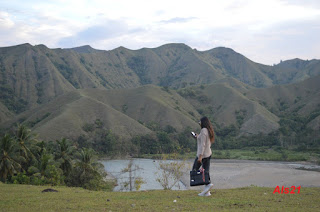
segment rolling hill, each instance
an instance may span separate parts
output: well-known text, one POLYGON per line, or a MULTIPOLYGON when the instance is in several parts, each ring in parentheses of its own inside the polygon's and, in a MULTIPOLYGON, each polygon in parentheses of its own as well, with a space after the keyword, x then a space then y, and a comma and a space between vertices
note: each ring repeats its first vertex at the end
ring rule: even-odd
POLYGON ((66 137, 74 139, 83 134, 88 134, 83 127, 87 124, 93 124, 98 119, 104 126, 122 139, 127 140, 136 135, 142 135, 154 133, 145 126, 155 122, 163 128, 169 125, 180 131, 188 126, 193 128, 197 127, 196 121, 200 116, 194 108, 173 90, 165 91, 159 87, 148 85, 134 89, 101 90, 99 89, 81 89, 67 93, 58 97, 50 102, 33 109, 20 114, 14 119, 6 123, 2 127, 13 125, 17 122, 21 122, 32 128, 34 132, 38 133, 41 139, 50 140, 60 139, 62 137, 66 137), (195 115, 191 117, 190 113, 195 115))
POLYGON ((28 43, 16 46, 0 48, 0 68, 1 72, 0 79, 1 102, 11 111, 17 114, 24 111, 50 101, 58 96, 77 89, 97 88, 101 89, 134 88, 147 84, 151 84, 173 88, 180 88, 203 84, 211 84, 227 78, 232 77, 253 87, 269 87, 276 84, 297 82, 319 74, 320 60, 304 61, 300 60, 286 61, 274 66, 268 66, 256 63, 236 52, 231 49, 219 47, 208 51, 198 51, 183 44, 168 44, 155 48, 145 48, 138 50, 130 50, 122 47, 109 51, 97 50, 87 46, 68 49, 50 49, 43 45, 32 46, 28 43))
POLYGON ((246 93, 248 90, 246 85, 234 79, 221 83, 217 83, 210 85, 197 87, 193 87, 182 89, 179 93, 183 96, 196 108, 204 115, 208 116, 222 127, 226 127, 230 125, 236 125, 240 130, 241 134, 256 134, 260 133, 267 134, 278 129, 280 124, 278 124, 279 118, 257 102, 247 98, 246 93))
POLYGON ((75 138, 83 134, 88 134, 84 127, 98 121, 122 139, 127 140, 136 135, 155 134, 149 126, 156 123, 162 129, 169 125, 180 132, 187 126, 198 130, 197 120, 203 115, 208 115, 219 129, 230 128, 236 129, 236 136, 247 135, 268 134, 282 129, 284 117, 292 114, 306 118, 303 124, 314 130, 319 130, 320 92, 320 60, 305 61, 298 59, 289 60, 273 66, 268 66, 256 63, 229 48, 220 47, 206 51, 198 51, 183 44, 168 44, 155 48, 145 48, 137 50, 131 50, 121 47, 110 51, 98 50, 85 46, 68 49, 50 49, 43 45, 32 46, 28 43, 16 46, 0 48, 0 128, 7 129, 19 122, 26 124, 39 134, 42 139, 53 140, 63 137, 75 138))

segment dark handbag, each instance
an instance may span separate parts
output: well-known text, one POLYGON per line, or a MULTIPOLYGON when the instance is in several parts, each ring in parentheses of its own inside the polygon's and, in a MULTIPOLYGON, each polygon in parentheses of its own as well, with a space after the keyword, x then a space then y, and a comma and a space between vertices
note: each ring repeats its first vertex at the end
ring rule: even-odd
POLYGON ((190 186, 193 186, 206 185, 211 183, 209 172, 206 172, 202 167, 200 170, 196 171, 197 170, 190 171, 190 186))

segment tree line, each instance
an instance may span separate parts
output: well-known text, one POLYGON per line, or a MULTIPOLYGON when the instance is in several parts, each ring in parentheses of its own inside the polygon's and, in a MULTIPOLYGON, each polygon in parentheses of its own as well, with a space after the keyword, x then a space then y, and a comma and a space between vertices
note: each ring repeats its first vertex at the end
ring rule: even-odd
MULTIPOLYGON (((109 156, 126 155, 138 157, 145 154, 165 154, 176 153, 183 154, 196 151, 196 140, 191 136, 190 132, 196 130, 186 126, 182 131, 178 132, 175 128, 169 125, 162 127, 156 122, 144 123, 144 125, 154 132, 150 134, 134 136, 129 140, 123 140, 116 135, 110 130, 105 128, 103 123, 97 119, 93 124, 84 124, 83 129, 88 133, 79 136, 76 140, 80 148, 91 148, 100 154, 109 156)), ((215 142, 211 149, 223 150, 230 149, 240 149, 250 147, 259 147, 278 148, 300 151, 320 151, 320 140, 319 132, 305 128, 301 130, 293 127, 295 125, 290 125, 285 122, 280 121, 280 127, 277 131, 267 134, 247 135, 239 136, 241 128, 237 125, 221 126, 212 120, 215 132, 215 142), (284 134, 283 129, 289 129, 284 134)), ((239 118, 244 111, 238 114, 239 118)))
POLYGON ((0 142, 0 181, 7 183, 22 184, 45 185, 63 185, 77 187, 81 187, 94 190, 110 190, 114 187, 111 182, 106 182, 104 178, 106 174, 103 165, 97 162, 94 150, 89 148, 79 148, 77 144, 70 141, 65 138, 55 141, 39 141, 36 134, 32 133, 25 125, 18 125, 15 131, 11 134, 7 133, 2 136, 0 142))
POLYGON ((130 140, 123 140, 116 135, 109 129, 105 128, 103 123, 98 118, 94 123, 90 124, 88 123, 84 124, 83 128, 86 133, 79 136, 76 140, 80 148, 84 147, 87 148, 91 148, 103 155, 110 156, 126 155, 139 157, 140 155, 147 154, 156 154, 177 153, 184 154, 184 153, 196 151, 196 140, 191 136, 190 132, 193 131, 190 127, 186 127, 183 131, 179 132, 173 127, 169 125, 161 128, 159 124, 155 122, 146 123, 146 126, 154 132, 149 134, 133 136, 130 140))

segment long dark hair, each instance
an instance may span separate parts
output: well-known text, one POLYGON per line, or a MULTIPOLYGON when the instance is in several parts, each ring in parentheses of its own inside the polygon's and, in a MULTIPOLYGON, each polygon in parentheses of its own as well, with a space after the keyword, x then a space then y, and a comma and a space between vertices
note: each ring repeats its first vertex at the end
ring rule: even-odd
POLYGON ((214 143, 215 137, 214 131, 212 125, 210 121, 207 117, 203 117, 203 119, 202 117, 200 121, 201 123, 201 128, 207 128, 208 132, 209 132, 209 136, 211 143, 214 143))

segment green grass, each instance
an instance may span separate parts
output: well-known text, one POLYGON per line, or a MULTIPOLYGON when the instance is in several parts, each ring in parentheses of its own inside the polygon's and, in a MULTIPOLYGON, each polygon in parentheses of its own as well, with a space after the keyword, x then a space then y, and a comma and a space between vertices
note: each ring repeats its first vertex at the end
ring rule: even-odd
POLYGON ((41 191, 51 186, 42 186, 20 185, 6 184, 0 183, 0 211, 100 211, 230 211, 239 210, 246 211, 250 210, 259 211, 320 211, 320 188, 306 188, 302 187, 300 194, 272 194, 275 188, 255 187, 249 187, 233 189, 218 189, 212 191, 212 196, 208 197, 201 197, 197 196, 198 191, 178 191, 160 190, 133 192, 113 192, 93 191, 85 190, 80 188, 52 187, 59 192, 43 193, 41 191))

